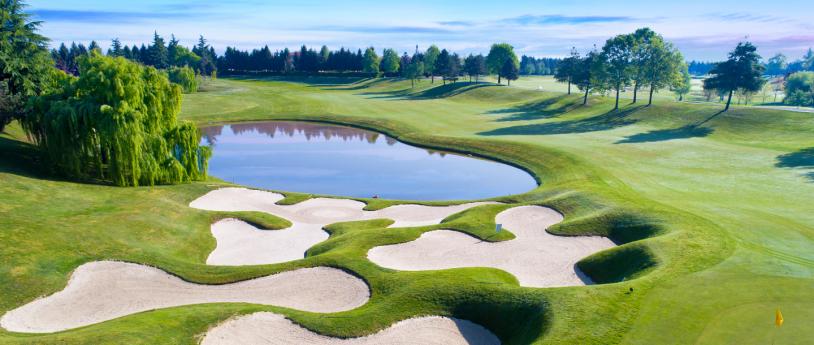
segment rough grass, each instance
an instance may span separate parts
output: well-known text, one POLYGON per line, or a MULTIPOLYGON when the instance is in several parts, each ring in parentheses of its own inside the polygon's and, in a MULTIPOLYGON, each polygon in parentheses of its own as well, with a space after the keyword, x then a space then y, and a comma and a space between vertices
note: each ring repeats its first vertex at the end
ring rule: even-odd
MULTIPOLYGON (((385 328, 395 321, 417 315, 450 315, 482 323, 508 344, 707 343, 763 344, 770 334, 778 343, 803 343, 814 335, 801 302, 814 299, 814 216, 809 208, 814 190, 806 154, 814 145, 812 115, 738 107, 721 115, 717 106, 657 102, 653 107, 627 106, 620 112, 609 112, 612 101, 593 97, 588 107, 579 106, 579 97, 517 88, 464 84, 444 86, 423 81, 414 90, 402 79, 353 80, 334 78, 281 80, 277 79, 213 80, 212 91, 185 96, 183 117, 201 124, 268 119, 326 121, 379 130, 408 143, 491 158, 523 168, 536 176, 542 186, 525 194, 495 198, 508 205, 481 207, 448 218, 444 225, 388 230, 386 220, 330 225, 331 239, 312 248, 305 259, 283 264, 245 267, 212 267, 202 264, 215 245, 208 228, 214 214, 187 208, 188 202, 218 186, 216 181, 168 187, 126 189, 65 182, 41 172, 33 149, 22 142, 18 128, 0 138, 0 244, 0 313, 64 286, 71 271, 86 261, 116 259, 155 265, 193 282, 227 283, 300 267, 323 265, 342 268, 365 279, 371 286, 371 302, 353 311, 323 315, 259 306, 227 304, 183 307, 143 313, 68 332, 49 335, 20 335, 0 331, 0 343, 191 343, 211 325, 236 314, 273 309, 318 332, 338 336, 357 336, 385 328), (514 277, 498 269, 474 268, 425 272, 399 272, 377 267, 364 258, 369 247, 413 240, 422 233, 446 226, 482 238, 494 233, 494 217, 502 207, 530 204, 549 206, 564 214, 567 219, 549 231, 562 235, 607 235, 622 246, 584 258, 578 266, 603 285, 549 289, 520 288, 514 277), (790 311, 783 331, 771 335, 773 311, 777 307, 790 311)), ((400 202, 363 199, 371 210, 400 202)), ((307 195, 287 194, 286 202, 295 203, 307 199, 307 195)))

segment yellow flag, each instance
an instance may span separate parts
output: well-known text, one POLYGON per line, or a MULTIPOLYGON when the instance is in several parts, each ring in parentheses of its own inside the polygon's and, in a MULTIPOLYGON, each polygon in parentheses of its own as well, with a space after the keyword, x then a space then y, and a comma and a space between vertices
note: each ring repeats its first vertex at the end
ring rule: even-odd
POLYGON ((778 308, 776 311, 775 322, 775 324, 778 328, 781 327, 784 322, 784 319, 780 310, 778 308))

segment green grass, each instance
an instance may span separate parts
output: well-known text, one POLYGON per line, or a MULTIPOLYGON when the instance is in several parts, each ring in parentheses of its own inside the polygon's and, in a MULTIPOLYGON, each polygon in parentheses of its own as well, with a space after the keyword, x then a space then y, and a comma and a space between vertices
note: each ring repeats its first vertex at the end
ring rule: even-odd
MULTIPOLYGON (((21 335, 0 331, 0 343, 192 343, 212 324, 236 314, 265 310, 281 312, 309 328, 327 335, 357 336, 381 329, 398 320, 417 315, 452 315, 484 324, 506 343, 587 344, 723 343, 762 344, 774 336, 778 344, 804 343, 814 336, 809 302, 814 300, 814 213, 810 210, 814 192, 813 115, 735 106, 731 112, 719 114, 720 106, 673 103, 661 97, 653 107, 628 106, 613 114, 610 99, 592 98, 589 106, 581 107, 579 95, 565 96, 560 91, 461 83, 444 86, 423 81, 415 89, 398 79, 303 78, 299 79, 221 80, 209 82, 205 92, 184 96, 183 117, 201 124, 272 119, 323 121, 375 129, 409 143, 487 157, 517 166, 534 174, 542 186, 530 192, 496 199, 509 205, 484 206, 452 216, 441 226, 389 229, 385 220, 330 225, 331 239, 312 248, 305 259, 283 264, 245 267, 209 267, 203 263, 215 244, 208 224, 222 215, 187 208, 189 201, 223 184, 216 180, 186 185, 128 189, 60 181, 41 171, 34 152, 16 126, 0 138, 0 248, 0 313, 64 286, 71 271, 82 263, 106 258, 156 265, 193 282, 226 283, 295 268, 324 265, 346 269, 371 284, 372 301, 359 309, 327 316, 263 306, 228 304, 182 307, 143 313, 80 329, 51 335, 21 335), (593 279, 607 284, 585 287, 537 289, 519 287, 514 277, 498 269, 474 268, 426 272, 400 272, 377 267, 364 258, 369 247, 413 240, 428 230, 451 228, 487 240, 509 240, 511 229, 494 239, 494 214, 507 207, 532 204, 553 207, 567 217, 550 231, 562 235, 607 235, 621 246, 589 257, 578 263, 593 279), (785 311, 787 326, 777 331, 772 324, 775 307, 785 311)), ((368 209, 379 209, 399 202, 364 199, 368 209)), ((283 203, 294 204, 312 196, 287 192, 283 203)), ((279 219, 251 220, 271 229, 286 225, 279 219)))

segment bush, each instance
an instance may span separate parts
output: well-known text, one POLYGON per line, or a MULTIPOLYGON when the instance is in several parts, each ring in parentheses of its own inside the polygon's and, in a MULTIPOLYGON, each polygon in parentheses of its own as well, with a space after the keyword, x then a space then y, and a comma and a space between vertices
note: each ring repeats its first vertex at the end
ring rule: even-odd
POLYGON ((196 78, 196 75, 193 69, 187 66, 182 67, 173 67, 168 70, 168 74, 169 80, 173 83, 178 84, 182 89, 184 93, 194 93, 198 91, 198 82, 196 78))
POLYGON ((786 92, 787 96, 784 101, 786 104, 798 106, 814 106, 814 72, 799 72, 791 75, 786 82, 786 92))
POLYGON ((105 57, 95 52, 79 61, 81 74, 78 78, 62 74, 53 90, 32 100, 32 114, 23 119, 23 126, 41 149, 45 159, 56 172, 73 178, 97 180, 124 186, 170 184, 202 179, 206 177, 207 161, 210 155, 209 147, 199 147, 200 131, 190 123, 177 121, 181 103, 180 87, 171 83, 164 74, 151 67, 145 67, 122 58, 105 57))

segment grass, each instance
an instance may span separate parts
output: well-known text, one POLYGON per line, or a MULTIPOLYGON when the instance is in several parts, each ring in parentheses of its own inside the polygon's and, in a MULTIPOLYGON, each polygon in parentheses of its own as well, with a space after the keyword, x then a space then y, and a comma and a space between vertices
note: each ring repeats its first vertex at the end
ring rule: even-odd
MULTIPOLYGON (((314 331, 334 336, 357 336, 387 327, 394 321, 417 315, 451 315, 483 324, 508 344, 718 343, 763 344, 772 338, 779 344, 801 344, 814 337, 809 301, 814 300, 814 214, 810 210, 814 184, 810 151, 814 144, 812 115, 736 106, 726 114, 718 106, 675 103, 660 98, 652 107, 628 105, 620 112, 610 112, 610 99, 592 98, 588 107, 581 106, 579 95, 566 96, 558 92, 463 83, 447 87, 423 81, 413 90, 407 81, 395 79, 360 80, 331 78, 269 79, 212 80, 206 92, 184 96, 183 117, 201 124, 269 119, 324 121, 375 129, 412 144, 469 153, 520 166, 534 175, 543 184, 531 192, 495 199, 508 205, 484 206, 452 216, 441 226, 389 229, 385 220, 331 225, 332 238, 312 248, 305 259, 283 264, 245 267, 211 267, 203 264, 215 244, 208 224, 221 215, 187 208, 189 201, 225 183, 215 180, 200 183, 152 188, 118 188, 60 181, 40 169, 33 150, 15 125, 0 138, 0 244, 0 313, 64 286, 71 271, 82 263, 107 258, 155 265, 185 279, 202 283, 227 283, 300 267, 323 265, 342 268, 365 279, 371 285, 372 301, 359 309, 327 316, 263 306, 236 304, 202 305, 147 312, 76 330, 46 335, 24 335, 0 331, 0 343, 191 343, 211 325, 234 315, 266 310, 281 312, 314 331), (621 246, 583 259, 578 265, 602 286, 543 289, 520 288, 514 277, 498 269, 474 268, 425 272, 400 272, 377 267, 364 258, 369 247, 408 241, 436 228, 452 228, 486 240, 509 240, 511 229, 492 239, 495 214, 505 207, 530 204, 552 207, 566 215, 565 221, 549 230, 560 235, 607 235, 621 246), (783 309, 787 325, 776 331, 772 323, 775 308, 783 309)), ((282 202, 292 204, 308 199, 310 195, 288 193, 282 202)), ((384 200, 364 200, 372 210, 399 202, 384 200)), ((271 229, 285 224, 271 217, 263 227, 271 229)))

